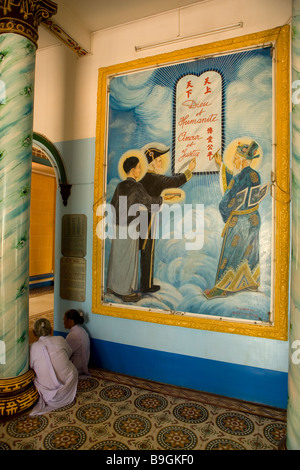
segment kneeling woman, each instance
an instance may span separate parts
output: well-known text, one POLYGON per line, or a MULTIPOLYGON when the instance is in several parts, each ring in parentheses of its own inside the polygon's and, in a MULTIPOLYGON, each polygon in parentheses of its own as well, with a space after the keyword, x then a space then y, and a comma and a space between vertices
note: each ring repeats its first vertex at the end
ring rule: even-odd
POLYGON ((30 348, 30 366, 35 372, 36 376, 34 383, 40 395, 39 400, 30 414, 33 415, 42 414, 65 406, 71 403, 74 399, 76 394, 78 381, 78 373, 70 358, 72 351, 64 338, 60 336, 51 336, 51 326, 49 320, 41 318, 35 322, 33 330, 34 334, 39 338, 37 342, 33 343, 30 348))
POLYGON ((66 312, 64 316, 64 326, 66 329, 70 329, 70 331, 66 338, 67 343, 68 343, 72 350, 71 360, 75 366, 77 370, 80 377, 89 376, 88 366, 90 355, 90 340, 88 334, 85 329, 81 326, 84 322, 83 316, 75 309, 71 309, 66 312))

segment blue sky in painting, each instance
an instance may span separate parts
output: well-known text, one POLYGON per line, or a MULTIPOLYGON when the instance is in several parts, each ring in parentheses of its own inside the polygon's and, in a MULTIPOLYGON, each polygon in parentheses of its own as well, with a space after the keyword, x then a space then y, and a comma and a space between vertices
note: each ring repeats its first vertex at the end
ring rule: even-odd
MULTIPOLYGON (((217 70, 222 74, 224 86, 224 122, 223 149, 235 138, 249 136, 258 141, 262 148, 264 157, 259 171, 263 183, 270 181, 272 162, 272 59, 269 47, 236 53, 160 67, 152 70, 134 72, 114 77, 110 81, 108 149, 107 200, 109 202, 119 181, 118 170, 118 161, 124 152, 131 149, 139 149, 149 142, 161 142, 172 149, 173 131, 173 100, 176 81, 183 75, 192 73, 199 75, 206 70, 217 70)), ((183 188, 186 194, 186 203, 195 203, 204 204, 205 224, 205 242, 202 249, 197 251, 185 251, 184 240, 157 240, 155 248, 155 279, 163 288, 153 296, 146 296, 138 303, 142 307, 191 313, 196 315, 203 314, 266 321, 270 310, 272 210, 272 201, 269 195, 260 206, 262 221, 260 236, 261 286, 259 293, 242 292, 228 297, 224 303, 223 299, 206 300, 202 293, 205 289, 213 286, 222 242, 221 235, 223 224, 218 208, 221 195, 218 175, 195 175, 183 188)), ((106 245, 106 262, 109 254, 110 244, 108 239, 106 245)), ((171 167, 167 172, 171 174, 171 167)))

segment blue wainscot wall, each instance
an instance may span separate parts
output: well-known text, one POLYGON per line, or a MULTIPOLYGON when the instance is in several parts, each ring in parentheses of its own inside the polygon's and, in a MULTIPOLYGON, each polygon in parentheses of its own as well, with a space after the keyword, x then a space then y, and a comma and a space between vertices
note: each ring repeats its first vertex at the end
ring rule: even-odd
MULTIPOLYGON (((91 338, 91 356, 90 365, 99 368, 117 373, 155 381, 161 383, 174 385, 264 405, 285 409, 287 405, 288 373, 219 361, 155 350, 91 338)), ((54 334, 66 336, 65 332, 54 331, 54 334)))
POLYGON ((91 362, 96 366, 108 370, 137 377, 144 378, 163 383, 170 384, 244 400, 281 408, 287 408, 287 373, 263 369, 218 361, 154 350, 94 339, 91 345, 91 362))

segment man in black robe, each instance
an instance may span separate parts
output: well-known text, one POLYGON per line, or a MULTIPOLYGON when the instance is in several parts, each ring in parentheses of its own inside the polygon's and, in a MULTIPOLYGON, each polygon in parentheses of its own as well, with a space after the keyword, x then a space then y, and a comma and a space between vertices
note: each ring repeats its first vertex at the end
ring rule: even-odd
POLYGON ((137 302, 141 297, 135 292, 138 287, 138 260, 139 238, 140 233, 136 234, 139 224, 134 224, 135 219, 139 221, 138 207, 151 212, 151 205, 161 206, 163 199, 161 196, 151 197, 146 191, 143 186, 138 180, 141 174, 141 167, 139 159, 133 156, 126 159, 123 164, 124 173, 126 173, 127 179, 118 184, 110 204, 114 207, 116 216, 116 237, 112 241, 107 276, 107 292, 121 297, 124 302, 137 302), (130 214, 130 209, 133 209, 131 215, 130 214))
MULTIPOLYGON (((150 196, 157 197, 161 195, 162 191, 166 189, 179 187, 186 183, 192 176, 192 172, 196 164, 194 159, 190 162, 187 170, 181 174, 173 176, 168 176, 159 173, 162 165, 162 155, 166 154, 169 150, 161 150, 152 147, 144 151, 149 165, 148 170, 144 177, 142 178, 141 183, 150 196)), ((154 226, 156 215, 157 214, 153 213, 148 215, 148 236, 144 239, 140 239, 141 261, 141 291, 145 293, 150 292, 157 292, 161 287, 153 284, 154 258, 155 239, 153 226, 154 226)))

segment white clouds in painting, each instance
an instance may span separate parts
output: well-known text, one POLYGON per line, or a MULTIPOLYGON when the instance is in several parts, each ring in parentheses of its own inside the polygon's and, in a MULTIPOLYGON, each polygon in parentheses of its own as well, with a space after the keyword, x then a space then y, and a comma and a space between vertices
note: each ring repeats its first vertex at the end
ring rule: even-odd
POLYGON ((147 97, 144 102, 137 107, 136 111, 136 115, 138 118, 140 123, 142 123, 142 127, 146 129, 149 141, 157 141, 168 142, 170 138, 170 127, 172 123, 172 94, 170 88, 155 85, 147 97))
MULTIPOLYGON (((204 204, 205 228, 205 241, 202 249, 194 251, 185 251, 185 239, 157 239, 155 247, 155 283, 161 284, 161 290, 153 294, 144 296, 135 306, 176 312, 219 316, 267 321, 270 307, 270 298, 271 272, 270 268, 271 252, 271 222, 270 197, 261 204, 260 210, 262 221, 260 237, 261 285, 259 293, 247 292, 236 293, 225 299, 207 300, 202 293, 205 289, 213 287, 222 243, 221 233, 224 225, 218 209, 219 188, 209 191, 203 183, 203 177, 194 176, 183 188, 186 193, 186 202, 191 201, 204 204)), ((272 115, 272 71, 267 57, 263 56, 248 57, 237 70, 235 78, 226 86, 225 107, 225 140, 227 144, 238 137, 247 136, 255 138, 263 148, 265 157, 260 172, 263 182, 269 181, 271 169, 272 115)), ((157 141, 168 145, 172 145, 173 93, 172 88, 155 83, 152 79, 152 70, 111 80, 111 105, 116 110, 132 110, 131 118, 126 114, 126 120, 121 120, 121 113, 111 125, 126 133, 126 143, 131 143, 131 148, 143 147, 147 142, 157 141)), ((108 200, 110 199, 119 180, 114 177, 108 185, 108 200)), ((110 294, 106 299, 112 302, 120 302, 110 294)), ((109 253, 109 242, 106 248, 107 257, 109 253)), ((118 161, 114 154, 115 162, 116 166, 118 161)))
MULTIPOLYGON (((134 111, 130 121, 128 116, 126 116, 125 126, 128 137, 139 143, 141 148, 145 143, 154 141, 167 143, 165 145, 170 145, 172 122, 172 91, 170 88, 155 84, 151 80, 153 72, 144 72, 129 75, 129 78, 123 77, 113 80, 110 85, 111 106, 116 110, 125 110, 133 109, 134 111)), ((115 121, 111 124, 115 126, 115 121)))
MULTIPOLYGON (((266 69, 265 64, 265 58, 259 57, 254 57, 246 62, 240 69, 235 80, 226 89, 226 128, 228 135, 228 142, 236 138, 244 135, 255 138, 263 148, 265 158, 264 162, 270 162, 272 149, 271 145, 272 139, 272 71, 270 67, 266 69)), ((270 165, 263 165, 260 170, 262 178, 270 178, 270 165)))
POLYGON ((130 109, 135 108, 144 102, 148 95, 151 90, 151 85, 149 85, 149 77, 151 77, 152 72, 144 72, 142 73, 134 73, 119 77, 115 77, 111 79, 110 84, 110 96, 113 101, 112 104, 115 109, 126 110, 130 109))

